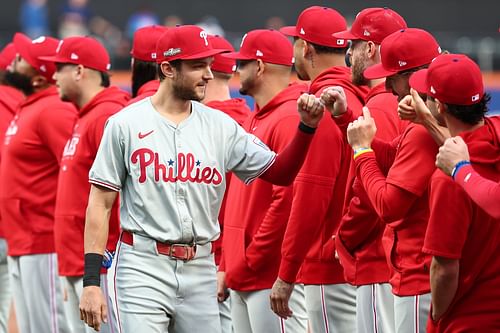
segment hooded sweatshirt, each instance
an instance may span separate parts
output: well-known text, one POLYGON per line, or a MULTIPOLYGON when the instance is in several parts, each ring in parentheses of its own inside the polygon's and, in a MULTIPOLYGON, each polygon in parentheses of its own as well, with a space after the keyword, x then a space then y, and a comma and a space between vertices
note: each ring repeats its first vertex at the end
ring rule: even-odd
MULTIPOLYGON (((8 126, 15 114, 18 106, 25 98, 23 94, 19 90, 9 86, 4 85, 0 85, 0 137, 3 138, 8 127, 8 126)), ((3 229, 0 222, 0 238, 4 237, 3 229)))
POLYGON ((8 246, 8 256, 16 256, 50 253, 55 252, 54 243, 54 211, 59 169, 64 146, 71 134, 77 117, 77 112, 73 105, 61 101, 55 85, 27 97, 20 105, 6 132, 2 154, 2 161, 0 169, 0 211, 2 218, 2 222, 8 246))
MULTIPOLYGON (((500 219, 500 206, 498 203, 498 198, 500 198, 500 183, 492 181, 482 177, 479 173, 475 171, 472 165, 467 165, 459 169, 459 170, 455 176, 455 181, 465 190, 472 200, 488 213, 491 216, 497 219, 500 219)), ((489 118, 489 121, 497 133, 497 137, 500 137, 500 117, 499 116, 489 118)))
MULTIPOLYGON (((210 107, 221 111, 225 113, 234 119, 240 126, 249 116, 251 111, 244 99, 238 98, 234 98, 229 100, 221 101, 211 101, 205 104, 210 107)), ((216 266, 220 264, 221 257, 224 222, 225 209, 227 200, 227 192, 226 192, 222 201, 221 207, 218 219, 221 228, 221 232, 219 238, 213 243, 216 266)), ((232 173, 226 173, 226 188, 229 188, 232 176, 232 173)))
MULTIPOLYGON (((84 237, 85 217, 90 189, 90 184, 87 178, 98 149, 107 119, 125 106, 129 99, 129 95, 116 87, 110 87, 104 89, 79 110, 78 119, 73 129, 72 137, 67 141, 62 158, 57 193, 54 230, 55 248, 58 255, 58 268, 60 276, 82 276, 84 265, 84 237)), ((108 250, 114 251, 119 235, 119 199, 114 204, 109 222, 108 250)))
MULTIPOLYGON (((294 183, 294 189, 293 200, 289 222, 283 242, 279 277, 286 282, 301 282, 305 284, 330 284, 345 283, 342 266, 335 256, 334 236, 342 216, 346 186, 348 177, 352 151, 347 143, 346 139, 330 116, 325 116, 320 123, 308 151, 307 157, 294 183)), ((332 67, 323 72, 311 82, 309 89, 310 93, 319 97, 325 88, 338 85, 344 88, 349 106, 355 113, 360 114, 368 88, 355 86, 351 81, 350 69, 345 67, 332 67)))
POLYGON ((143 99, 150 96, 154 95, 158 89, 160 84, 160 80, 151 80, 142 85, 139 89, 137 93, 137 96, 131 99, 126 105, 130 105, 143 99))
MULTIPOLYGON (((292 186, 283 187, 274 185, 261 179, 257 179, 248 186, 238 179, 233 179, 229 189, 225 217, 225 223, 223 245, 223 261, 220 270, 226 272, 226 282, 228 287, 234 290, 245 291, 270 289, 277 277, 280 259, 281 244, 289 216, 292 199, 292 186)), ((279 153, 283 150, 294 137, 299 119, 296 103, 299 96, 308 88, 303 84, 292 84, 272 99, 269 103, 255 111, 245 122, 243 127, 262 141, 271 149, 279 153)))
MULTIPOLYGON (((500 304, 500 227, 500 221, 492 217, 474 203, 462 188, 440 170, 436 170, 430 184, 430 216, 423 251, 434 256, 459 260, 458 286, 452 302, 442 317, 436 322, 429 319, 428 332, 491 332, 500 330, 499 314, 500 304)), ((500 139, 491 120, 486 118, 484 125, 474 130, 460 134, 468 146, 471 162, 475 170, 483 177, 495 182, 500 182, 500 139)))

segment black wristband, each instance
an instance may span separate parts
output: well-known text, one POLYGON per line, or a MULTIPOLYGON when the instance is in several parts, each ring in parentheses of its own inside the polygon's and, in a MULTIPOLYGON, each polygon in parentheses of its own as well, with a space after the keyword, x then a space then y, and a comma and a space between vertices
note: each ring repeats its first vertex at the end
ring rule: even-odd
POLYGON ((310 127, 308 126, 302 122, 300 122, 298 128, 303 132, 309 134, 314 134, 316 130, 316 128, 310 127))
POLYGON ((83 283, 83 287, 92 286, 100 286, 100 274, 103 257, 104 256, 96 253, 86 253, 84 257, 84 270, 83 283))

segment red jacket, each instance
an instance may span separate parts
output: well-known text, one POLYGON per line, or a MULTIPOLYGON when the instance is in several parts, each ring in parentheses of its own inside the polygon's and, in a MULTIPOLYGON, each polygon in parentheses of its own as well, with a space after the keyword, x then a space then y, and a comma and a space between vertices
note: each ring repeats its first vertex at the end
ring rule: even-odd
MULTIPOLYGON (((247 119, 251 112, 244 99, 238 98, 234 98, 229 100, 221 101, 211 101, 205 104, 212 108, 222 111, 230 116, 242 126, 244 122, 247 119)), ((227 191, 222 201, 218 220, 220 225, 221 229, 220 237, 214 242, 213 242, 216 266, 220 264, 222 248, 222 244, 224 223, 224 216, 227 199, 227 191)), ((226 173, 226 188, 229 188, 231 180, 231 173, 226 173)))
MULTIPOLYGON (((352 182, 347 186, 346 203, 346 210, 336 235, 335 242, 337 252, 344 270, 346 281, 356 286, 378 283, 385 283, 389 281, 390 273, 382 243, 382 236, 385 229, 385 223, 381 220, 371 204, 361 182, 358 178, 352 178, 352 182)), ((386 141, 391 141, 399 135, 406 123, 401 121, 396 113, 398 102, 396 96, 385 90, 385 83, 381 83, 373 88, 368 95, 366 104, 375 120, 377 127, 376 138, 386 141)), ((341 123, 343 132, 347 130, 347 124, 354 119, 350 119, 341 123)), ((388 175, 386 170, 383 175, 388 175)), ((354 167, 350 170, 355 172, 354 167)))
MULTIPOLYGON (((344 283, 343 270, 338 260, 334 257, 335 249, 334 242, 332 237, 336 232, 342 216, 345 192, 352 152, 351 148, 347 145, 345 137, 331 118, 327 116, 322 119, 310 146, 306 160, 294 183, 294 192, 292 208, 289 222, 283 242, 279 277, 283 280, 289 282, 297 281, 307 284, 329 284, 344 283)), ((350 108, 360 113, 363 105, 367 89, 356 87, 351 82, 350 69, 343 67, 333 67, 323 72, 311 83, 309 92, 319 96, 326 87, 339 85, 344 88, 350 108)))
POLYGON ((6 133, 2 154, 2 161, 0 169, 0 182, 2 186, 0 193, 0 208, 5 234, 8 244, 8 255, 13 256, 47 253, 55 252, 53 231, 54 219, 54 209, 59 168, 64 146, 71 134, 77 115, 75 108, 70 104, 61 101, 55 86, 51 86, 28 97, 20 106, 6 133))
MULTIPOLYGON (((246 291, 267 289, 271 288, 278 274, 281 244, 289 216, 292 199, 292 186, 284 187, 274 185, 261 179, 257 179, 248 186, 238 179, 234 178, 228 192, 228 200, 226 208, 223 245, 224 253, 220 270, 225 271, 227 286, 232 289, 246 291)), ((307 89, 306 85, 292 84, 273 98, 268 104, 252 113, 243 126, 249 132, 255 135, 271 149, 279 153, 283 150, 294 137, 299 119, 296 102, 301 93, 307 89)))
MULTIPOLYGON (((490 216, 469 198, 462 188, 440 170, 436 170, 430 183, 430 216, 423 251, 434 256, 459 260, 459 269, 458 286, 451 304, 441 318, 436 322, 429 319, 428 332, 500 332, 500 221, 490 216)), ((495 182, 500 182, 500 139, 490 120, 486 118, 485 125, 473 131, 465 132, 461 134, 468 147, 471 161, 474 168, 481 176, 495 182)))
MULTIPOLYGON (((19 105, 24 99, 24 96, 19 90, 9 86, 4 85, 0 85, 0 137, 4 137, 6 131, 9 124, 14 116, 19 105)), ((0 238, 4 238, 4 234, 2 225, 0 219, 0 238)))
POLYGON ((430 179, 435 169, 435 157, 437 153, 437 145, 424 127, 416 124, 409 124, 402 135, 389 144, 374 140, 372 146, 376 154, 372 153, 366 153, 358 157, 355 161, 357 176, 362 182, 370 201, 377 213, 387 225, 383 237, 383 243, 391 271, 390 282, 393 294, 400 296, 418 295, 430 292, 429 278, 430 256, 422 253, 423 242, 429 216, 428 187, 430 179), (379 166, 379 159, 384 158, 394 161, 386 177, 379 166))
POLYGON ((138 93, 137 91, 137 96, 131 99, 126 105, 130 105, 143 99, 150 96, 154 95, 158 89, 158 88, 160 84, 159 80, 152 80, 148 82, 147 82, 139 88, 138 93))
MULTIPOLYGON (((58 256, 58 267, 60 276, 82 276, 84 264, 84 238, 85 218, 90 188, 88 180, 88 174, 96 155, 101 139, 106 121, 109 117, 123 108, 129 99, 129 95, 116 87, 109 87, 99 93, 79 111, 79 117, 74 127, 72 136, 67 142, 63 153, 59 175, 55 212, 54 235, 56 252, 58 256)), ((114 251, 119 235, 120 226, 119 217, 119 200, 117 200, 113 208, 109 223, 109 232, 107 249, 114 251)))

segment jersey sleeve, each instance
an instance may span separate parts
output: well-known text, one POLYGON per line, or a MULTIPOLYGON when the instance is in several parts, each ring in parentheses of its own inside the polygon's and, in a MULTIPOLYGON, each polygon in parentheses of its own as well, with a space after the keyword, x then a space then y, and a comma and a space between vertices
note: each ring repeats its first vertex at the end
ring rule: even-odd
POLYGON ((226 154, 226 171, 231 171, 246 184, 250 183, 266 171, 272 164, 276 157, 276 153, 272 151, 259 139, 255 135, 247 133, 234 121, 233 129, 226 139, 229 142, 226 154))
POLYGON ((430 206, 430 216, 424 243, 423 252, 436 256, 452 259, 460 259, 462 254, 462 250, 466 241, 470 224, 472 220, 472 206, 465 193, 458 184, 454 183, 451 178, 443 174, 440 170, 436 170, 431 181, 429 202, 430 206))
POLYGON ((124 141, 125 141, 122 130, 116 119, 110 118, 106 124, 100 145, 95 159, 89 174, 89 182, 93 184, 105 187, 115 191, 120 191, 124 182, 127 173, 124 155, 124 141))

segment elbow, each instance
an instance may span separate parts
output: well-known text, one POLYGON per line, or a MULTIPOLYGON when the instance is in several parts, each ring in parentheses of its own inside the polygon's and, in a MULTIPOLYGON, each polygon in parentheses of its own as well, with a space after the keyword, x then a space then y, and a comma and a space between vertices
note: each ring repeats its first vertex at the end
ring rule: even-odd
POLYGON ((448 282, 452 282, 457 280, 459 275, 459 259, 451 259, 440 257, 434 256, 432 260, 431 267, 431 279, 435 281, 448 282))

